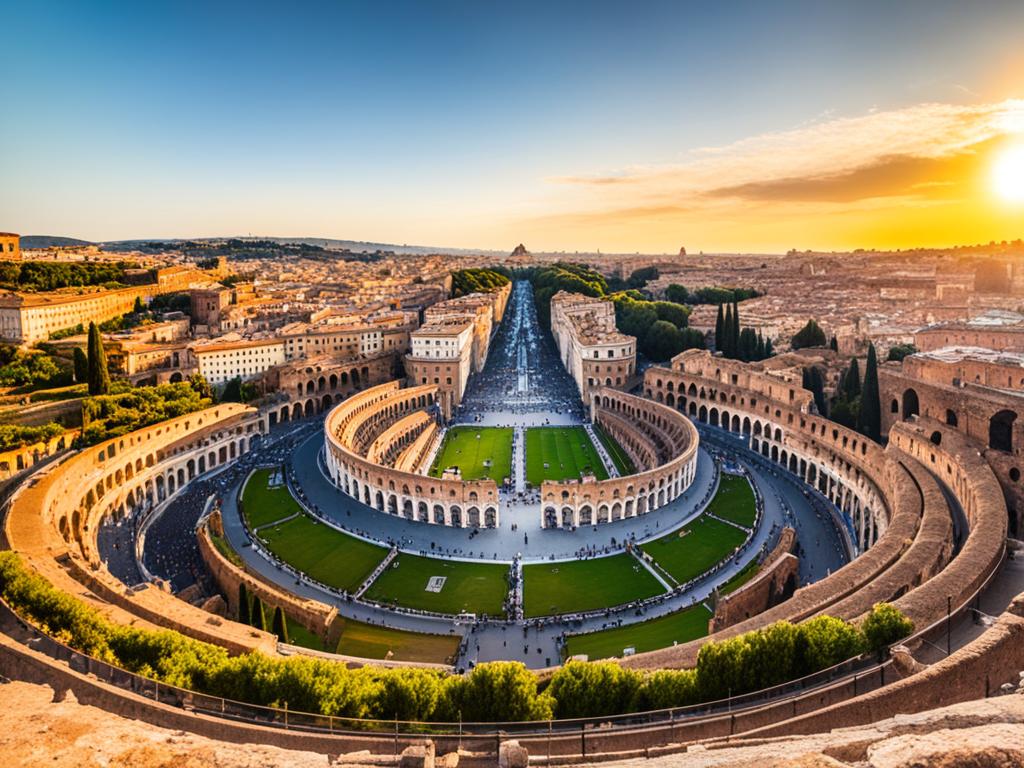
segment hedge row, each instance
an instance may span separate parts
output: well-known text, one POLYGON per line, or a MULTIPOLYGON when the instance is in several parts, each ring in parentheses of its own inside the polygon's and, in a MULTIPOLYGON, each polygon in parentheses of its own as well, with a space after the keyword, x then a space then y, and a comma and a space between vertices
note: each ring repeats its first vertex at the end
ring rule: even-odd
POLYGON ((17 554, 3 551, 0 555, 0 594, 18 613, 61 642, 85 654, 136 673, 178 687, 253 704, 344 717, 436 721, 515 721, 604 715, 686 705, 733 695, 779 683, 835 664, 871 648, 879 649, 912 631, 912 624, 889 605, 879 605, 860 629, 831 617, 820 617, 798 625, 782 623, 726 641, 705 644, 695 669, 639 673, 611 663, 570 663, 556 671, 543 691, 536 676, 518 662, 483 663, 464 676, 423 669, 347 668, 344 664, 308 657, 275 658, 257 652, 230 657, 225 650, 172 631, 140 629, 112 623, 92 607, 61 591, 25 566, 17 554))

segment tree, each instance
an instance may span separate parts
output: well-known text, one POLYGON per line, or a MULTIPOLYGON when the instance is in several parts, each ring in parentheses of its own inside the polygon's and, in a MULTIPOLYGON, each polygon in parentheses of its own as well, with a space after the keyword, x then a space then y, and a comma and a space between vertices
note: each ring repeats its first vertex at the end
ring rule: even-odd
POLYGON ((673 283, 668 285, 665 291, 666 299, 670 302, 681 304, 688 304, 689 295, 687 289, 681 285, 673 283))
POLYGON ((899 344, 892 347, 888 350, 887 359, 889 361, 901 361, 908 356, 917 353, 918 350, 914 344, 899 344))
POLYGON ((706 349, 704 333, 696 329, 687 327, 681 330, 682 347, 681 352, 689 349, 706 349))
POLYGON ((253 599, 251 618, 250 622, 253 627, 265 631, 267 630, 267 621, 264 604, 257 595, 253 599))
POLYGON ((662 362, 668 360, 683 349, 683 338, 679 329, 668 321, 658 320, 650 326, 643 338, 643 350, 645 355, 656 362, 662 362))
POLYGON ((145 313, 146 307, 141 298, 137 296, 134 303, 132 313, 138 315, 145 313))
POLYGON ((838 352, 838 343, 836 335, 832 335, 829 344, 830 349, 835 352, 838 352))
POLYGON ((206 379, 202 374, 197 372, 189 377, 189 385, 199 398, 213 400, 213 395, 212 388, 206 379))
POLYGON ((587 662, 571 661, 556 671, 552 678, 548 691, 556 701, 555 715, 559 718, 601 716, 630 711, 642 679, 636 671, 626 669, 612 662, 587 662))
POLYGON ((861 400, 859 419, 859 431, 866 436, 877 442, 881 442, 881 409, 876 351, 874 345, 869 345, 861 400))
POLYGON ((724 321, 723 307, 720 303, 717 309, 717 313, 715 329, 715 339, 714 337, 716 351, 723 352, 723 348, 724 330, 725 326, 724 321))
POLYGON ((864 620, 860 628, 864 636, 867 648, 874 652, 879 653, 892 644, 910 635, 914 630, 914 623, 890 603, 878 603, 873 606, 872 610, 864 620))
POLYGON ((792 337, 791 345, 794 350, 811 347, 821 347, 826 345, 827 340, 824 332, 814 319, 810 319, 805 326, 792 337))
POLYGON ((676 327, 681 329, 688 326, 689 309, 683 305, 670 302, 659 301, 654 303, 658 319, 673 323, 676 327))
POLYGON ((731 305, 727 303, 723 323, 723 341, 722 348, 723 356, 734 359, 736 352, 734 341, 733 325, 734 319, 731 305))
POLYGON ((275 608, 273 615, 272 628, 273 633, 277 636, 279 641, 288 645, 289 641, 287 622, 283 612, 280 606, 275 608))
POLYGON ((731 342, 732 348, 732 357, 739 357, 740 348, 741 324, 739 313, 738 301, 734 299, 732 307, 732 327, 731 325, 732 338, 731 342))
POLYGON ((249 595, 245 583, 239 583, 238 610, 238 622, 247 625, 251 625, 251 615, 249 595))
POLYGON ((843 379, 843 390, 847 399, 851 401, 860 396, 861 392, 861 382, 858 359, 854 356, 851 360, 850 365, 843 379))
POLYGON ((242 390, 241 392, 242 383, 240 377, 235 377, 226 383, 224 389, 219 398, 220 402, 234 402, 238 403, 242 402, 242 390))
POLYGON ((94 322, 89 324, 88 339, 88 391, 90 395, 107 395, 110 389, 110 377, 104 350, 103 341, 97 326, 94 322))
POLYGON ((815 366, 810 366, 803 369, 803 387, 812 392, 814 401, 819 414, 827 417, 828 411, 824 390, 824 381, 820 370, 815 366))
POLYGON ((76 383, 84 383, 88 381, 89 367, 88 359, 86 353, 79 347, 73 348, 73 356, 74 378, 76 383))

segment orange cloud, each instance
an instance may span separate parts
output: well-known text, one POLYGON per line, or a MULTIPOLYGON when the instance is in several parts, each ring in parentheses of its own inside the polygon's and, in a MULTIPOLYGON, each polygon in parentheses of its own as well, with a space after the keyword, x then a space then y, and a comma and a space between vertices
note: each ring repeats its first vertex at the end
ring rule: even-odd
MULTIPOLYGON (((681 236, 713 239, 716 247, 779 246, 784 243, 814 247, 886 246, 879 242, 858 242, 860 232, 867 239, 900 231, 891 219, 910 205, 919 210, 905 236, 919 237, 929 231, 923 219, 929 207, 941 206, 943 221, 933 229, 947 238, 951 231, 951 215, 965 226, 956 241, 999 238, 1000 232, 974 232, 974 225, 1010 229, 1012 216, 974 209, 992 203, 979 179, 994 150, 1014 134, 1024 135, 1024 99, 977 105, 924 104, 849 118, 829 119, 789 131, 752 137, 726 146, 691 150, 679 164, 656 166, 637 166, 606 173, 549 178, 550 195, 544 213, 526 217, 525 222, 566 242, 578 242, 580 232, 609 239, 606 248, 667 250, 677 246, 681 236)), ((892 242, 887 245, 902 246, 909 242, 892 242)))

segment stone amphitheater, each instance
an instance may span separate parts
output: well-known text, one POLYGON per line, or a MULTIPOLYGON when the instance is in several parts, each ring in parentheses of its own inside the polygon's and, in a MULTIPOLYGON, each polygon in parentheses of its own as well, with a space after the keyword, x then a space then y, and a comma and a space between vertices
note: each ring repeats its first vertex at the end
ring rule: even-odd
MULTIPOLYGON (((346 730, 292 716, 261 721, 181 689, 164 690, 65 647, 1 605, 0 674, 16 682, 0 688, 0 699, 34 712, 42 727, 57 729, 83 718, 125 739, 125 751, 94 742, 94 760, 106 764, 162 764, 193 759, 189 764, 325 764, 329 760, 371 764, 550 764, 653 759, 681 765, 899 765, 938 764, 936 744, 962 741, 956 730, 976 732, 979 750, 999 751, 1004 762, 962 764, 1021 764, 1020 698, 983 700, 1015 688, 1024 658, 1024 576, 1014 559, 1018 544, 1008 537, 1008 512, 1002 488, 989 462, 958 429, 917 413, 892 423, 884 447, 816 414, 809 391, 765 368, 690 351, 645 372, 640 396, 599 388, 591 401, 591 419, 612 433, 636 462, 637 474, 600 481, 544 482, 538 504, 551 508, 562 528, 651 518, 684 495, 696 479, 700 427, 714 442, 741 446, 832 504, 853 556, 849 563, 779 599, 777 572, 789 550, 784 537, 759 575, 725 602, 728 620, 716 615, 711 636, 625 657, 617 663, 641 670, 691 668, 702 645, 782 621, 799 622, 823 613, 857 623, 878 602, 891 602, 915 623, 915 634, 885 658, 839 670, 811 683, 781 687, 735 703, 584 722, 529 724, 511 731, 437 732, 428 740, 415 730, 346 730), (231 744, 261 745, 250 757, 229 756, 231 744), (50 686, 59 704, 45 705, 39 686, 50 686), (125 719, 154 726, 140 731, 125 719)), ((31 469, 6 500, 2 540, 32 571, 118 625, 174 631, 237 653, 291 654, 273 634, 233 621, 219 600, 189 601, 158 579, 130 586, 109 571, 96 537, 103 523, 153 513, 199 480, 221 473, 274 437, 268 412, 240 405, 222 404, 86 448, 31 469)), ((427 528, 503 529, 501 492, 494 480, 433 479, 407 470, 421 465, 438 425, 429 414, 438 394, 432 387, 382 383, 339 400, 333 375, 323 394, 292 381, 297 405, 277 403, 273 418, 327 413, 319 451, 329 483, 371 513, 427 528)), ((242 582, 270 606, 280 606, 313 631, 325 632, 339 607, 301 594, 289 579, 273 578, 227 559, 210 541, 210 527, 196 533, 207 566, 230 599, 242 582)), ((1020 419, 1009 436, 1011 452, 1024 444, 1020 419)), ((5 729, 12 753, 27 748, 13 729, 5 729)), ((367 661, 340 657, 337 664, 359 665, 367 661)))

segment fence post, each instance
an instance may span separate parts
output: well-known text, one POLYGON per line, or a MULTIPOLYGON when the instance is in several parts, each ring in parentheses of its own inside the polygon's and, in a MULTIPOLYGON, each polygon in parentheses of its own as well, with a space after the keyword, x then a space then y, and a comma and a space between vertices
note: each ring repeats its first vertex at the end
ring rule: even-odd
POLYGON ((547 756, 550 761, 551 751, 552 727, 552 721, 550 718, 548 721, 547 754, 547 756))
POLYGON ((586 725, 585 723, 581 723, 581 756, 586 759, 586 745, 585 741, 586 725))

